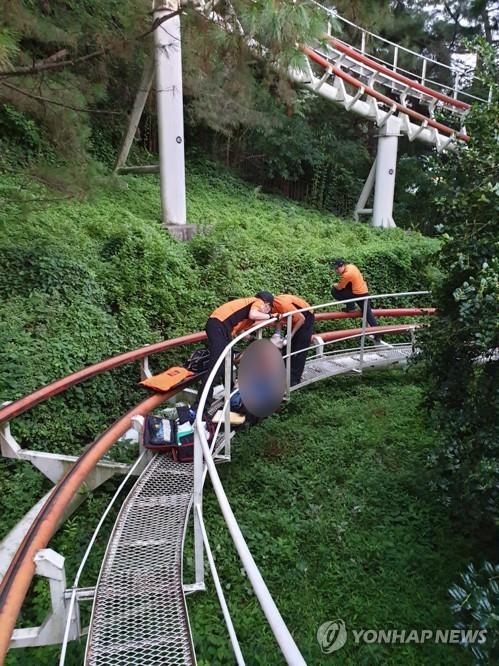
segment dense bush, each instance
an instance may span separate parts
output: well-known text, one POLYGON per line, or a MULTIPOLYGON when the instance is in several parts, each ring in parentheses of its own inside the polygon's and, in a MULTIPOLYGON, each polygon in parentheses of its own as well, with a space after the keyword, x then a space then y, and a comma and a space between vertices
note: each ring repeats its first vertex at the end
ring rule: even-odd
POLYGON ((453 601, 451 608, 457 620, 456 625, 457 629, 477 629, 483 632, 484 641, 479 644, 465 644, 465 648, 469 650, 473 656, 475 664, 485 664, 496 663, 499 658, 499 565, 494 565, 486 560, 478 572, 473 564, 469 564, 461 577, 460 583, 452 586, 449 591, 453 601))
MULTIPOLYGON (((159 203, 157 179, 123 178, 88 202, 65 202, 36 205, 50 194, 39 185, 23 188, 24 209, 9 198, 9 192, 19 184, 12 178, 2 181, 2 192, 8 203, 0 240, 3 248, 3 270, 0 276, 0 348, 2 352, 0 399, 10 401, 61 377, 110 356, 166 338, 202 329, 209 313, 223 300, 254 293, 258 289, 296 292, 313 303, 329 302, 332 277, 328 262, 341 254, 364 268, 372 293, 409 290, 427 285, 424 265, 436 244, 417 235, 409 236, 401 230, 379 231, 359 223, 346 223, 287 201, 264 195, 208 163, 195 165, 188 175, 188 218, 200 228, 192 242, 183 245, 164 232, 157 220, 159 203)), ((136 399, 137 369, 119 368, 35 409, 32 414, 16 420, 13 427, 23 443, 68 452, 86 443, 136 399)))
POLYGON ((431 409, 434 427, 441 433, 441 445, 435 452, 434 458, 438 479, 446 500, 475 527, 488 519, 491 531, 498 519, 499 479, 499 405, 497 349, 499 345, 499 322, 498 318, 499 286, 498 232, 499 192, 498 175, 499 157, 499 90, 493 52, 486 49, 481 55, 485 73, 488 62, 492 70, 491 104, 473 107, 467 119, 467 127, 474 139, 468 148, 460 150, 444 163, 433 167, 440 186, 438 198, 435 202, 443 240, 437 259, 444 271, 443 278, 434 287, 436 303, 443 316, 434 320, 423 343, 427 388, 427 405, 431 409))

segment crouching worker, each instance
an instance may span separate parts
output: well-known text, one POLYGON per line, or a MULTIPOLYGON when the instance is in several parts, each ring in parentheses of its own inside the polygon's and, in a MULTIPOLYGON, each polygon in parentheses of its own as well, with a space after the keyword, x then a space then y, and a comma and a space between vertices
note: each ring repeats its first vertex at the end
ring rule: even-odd
MULTIPOLYGON (((265 291, 261 291, 254 297, 243 298, 232 300, 215 309, 210 316, 205 327, 210 355, 209 367, 198 391, 197 398, 192 409, 196 409, 210 373, 226 346, 231 342, 231 338, 252 327, 255 323, 273 318, 271 313, 274 297, 272 293, 265 291)), ((213 395, 213 382, 207 397, 206 405, 210 405, 213 395)), ((223 376, 224 368, 222 364, 216 377, 223 376)))
MULTIPOLYGON (((314 314, 310 311, 298 312, 292 315, 291 324, 291 330, 287 330, 287 335, 291 337, 291 352, 300 352, 300 350, 306 350, 291 356, 290 373, 290 385, 293 386, 299 383, 304 369, 307 355, 307 350, 310 346, 315 320, 314 314)), ((291 311, 311 307, 303 298, 290 294, 281 294, 274 297, 273 310, 281 315, 291 311)), ((284 319, 280 321, 279 328, 284 323, 284 319)))
MULTIPOLYGON (((339 281, 331 287, 331 295, 337 300, 341 301, 369 296, 368 286, 360 270, 354 264, 348 263, 343 258, 338 258, 333 261, 332 266, 339 277, 339 281)), ((377 320, 372 311, 369 299, 362 300, 357 300, 357 304, 363 312, 365 302, 366 312, 366 319, 369 326, 374 327, 378 325, 377 320)), ((355 303, 348 303, 343 310, 345 312, 355 311, 355 303)), ((380 342, 380 336, 374 336, 375 342, 380 342)))

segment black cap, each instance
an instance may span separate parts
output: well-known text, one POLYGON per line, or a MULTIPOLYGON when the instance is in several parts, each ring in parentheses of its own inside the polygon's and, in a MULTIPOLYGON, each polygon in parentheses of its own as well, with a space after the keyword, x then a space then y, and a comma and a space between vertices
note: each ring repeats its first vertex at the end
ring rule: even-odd
POLYGON ((342 258, 335 258, 332 263, 332 267, 336 269, 337 268, 342 266, 346 264, 346 261, 342 258))
POLYGON ((273 305, 274 297, 274 296, 271 292, 265 291, 259 291, 259 292, 255 294, 255 297, 260 299, 270 304, 271 305, 273 305))

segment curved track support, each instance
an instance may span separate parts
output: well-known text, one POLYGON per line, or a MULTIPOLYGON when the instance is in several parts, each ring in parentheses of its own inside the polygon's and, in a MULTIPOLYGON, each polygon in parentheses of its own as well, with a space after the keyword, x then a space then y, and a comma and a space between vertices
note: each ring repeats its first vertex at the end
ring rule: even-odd
MULTIPOLYGON (((111 447, 130 427, 133 417, 146 414, 157 407, 174 394, 177 388, 168 393, 155 394, 144 400, 117 421, 83 453, 75 464, 53 489, 14 557, 0 586, 0 663, 5 656, 9 647, 10 638, 27 592, 35 571, 34 559, 37 552, 46 547, 57 528, 67 506, 96 464, 111 447)), ((183 386, 189 385, 194 380, 188 379, 183 386)))
MULTIPOLYGON (((124 415, 90 445, 50 493, 13 558, 0 587, 0 663, 5 657, 19 612, 35 571, 34 559, 38 551, 47 547, 63 516, 79 488, 106 452, 130 427, 133 417, 146 414, 180 391, 191 385, 197 379, 195 375, 177 386, 169 392, 150 396, 124 415)), ((49 397, 77 384, 85 379, 127 363, 142 359, 153 353, 186 344, 198 342, 205 338, 205 333, 197 333, 138 349, 107 360, 73 374, 0 409, 0 423, 5 422, 49 397)), ((434 310, 430 308, 400 308, 391 310, 375 310, 376 315, 407 316, 434 314, 434 310)), ((317 321, 333 320, 359 316, 361 313, 324 312, 317 314, 317 321)), ((321 335, 322 340, 345 338, 345 331, 336 331, 321 335)), ((402 294, 382 294, 379 298, 415 296, 427 292, 413 292, 402 294)), ((395 327, 379 327, 376 332, 393 331, 395 327)), ((325 304, 316 308, 328 307, 332 304, 325 304)), ((366 333, 365 322, 361 332, 366 333)), ((269 617, 275 618, 273 609, 269 617)), ((255 581, 261 581, 257 574, 255 581)))

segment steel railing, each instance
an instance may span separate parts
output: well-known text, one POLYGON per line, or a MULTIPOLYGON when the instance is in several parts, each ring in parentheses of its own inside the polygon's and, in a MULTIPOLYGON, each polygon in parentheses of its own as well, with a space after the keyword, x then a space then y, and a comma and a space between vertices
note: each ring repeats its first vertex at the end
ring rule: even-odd
MULTIPOLYGON (((204 481, 208 473, 222 514, 244 569, 276 640, 287 663, 295 665, 306 664, 276 605, 240 530, 217 471, 214 458, 206 434, 203 418, 208 394, 224 363, 224 401, 222 409, 224 418, 225 451, 230 450, 230 397, 235 392, 231 388, 233 348, 248 337, 261 334, 262 329, 273 322, 269 320, 258 324, 238 336, 228 344, 216 362, 210 373, 200 398, 195 423, 194 466, 194 493, 193 500, 194 522, 194 552, 196 585, 204 587, 204 550, 206 549, 211 571, 215 571, 214 580, 216 591, 228 629, 230 640, 238 664, 245 664, 241 650, 228 609, 223 590, 211 552, 202 510, 204 481)), ((354 335, 360 338, 361 365, 363 356, 366 336, 378 330, 367 326, 367 310, 365 305, 368 300, 400 298, 427 295, 428 291, 415 291, 392 294, 382 294, 338 302, 336 301, 291 311, 282 315, 281 319, 286 321, 287 331, 291 330, 291 317, 298 312, 313 311, 363 301, 362 326, 360 332, 354 335)), ((286 385, 288 396, 290 389, 290 379, 291 337, 288 333, 285 357, 286 362, 286 385)), ((345 341, 349 336, 340 334, 337 341, 345 341)))
MULTIPOLYGON (((154 394, 128 412, 92 443, 69 471, 54 488, 17 551, 0 587, 0 661, 8 650, 10 637, 35 570, 33 559, 38 550, 46 547, 55 531, 68 503, 77 491, 90 471, 117 440, 130 426, 131 419, 138 414, 146 414, 180 390, 181 386, 166 394, 154 394)), ((256 566, 234 517, 217 474, 214 460, 221 450, 230 451, 230 417, 228 409, 231 394, 230 383, 231 364, 225 360, 233 347, 250 332, 237 337, 226 349, 210 376, 201 400, 206 401, 206 393, 221 364, 225 361, 224 421, 218 425, 210 448, 204 429, 199 427, 199 416, 196 423, 194 475, 195 569, 196 581, 204 577, 203 551, 208 553, 209 545, 202 518, 202 495, 205 477, 209 474, 234 542, 265 614, 280 646, 290 663, 300 664, 304 662, 256 566), (222 426, 224 430, 223 442, 215 447, 222 426)), ((8 424, 9 420, 43 401, 89 378, 123 364, 140 360, 145 364, 149 356, 182 345, 203 341, 206 337, 205 333, 199 332, 122 354, 72 374, 7 405, 0 409, 0 423, 8 424)), ((398 309, 375 311, 376 315, 403 316, 432 314, 434 310, 427 308, 398 308, 398 309)), ((316 321, 344 319, 351 316, 338 312, 317 312, 316 321)), ((405 292, 397 294, 370 296, 371 300, 411 296, 428 292, 405 292)), ((348 300, 311 307, 312 311, 344 305, 348 300)), ((260 334, 263 328, 271 322, 267 321, 251 329, 253 333, 260 334)), ((369 334, 363 312, 361 335, 369 334)), ((228 620, 230 640, 235 642, 235 631, 228 620)), ((292 312, 285 315, 289 326, 292 312)), ((196 380, 190 379, 182 384, 186 386, 196 380)), ((234 642, 236 658, 240 651, 234 642)), ((216 589, 224 596, 219 582, 216 589)), ((291 354, 289 347, 285 352, 288 359, 291 354)), ((210 567, 215 566, 208 556, 210 567)), ((340 339, 344 335, 338 331, 340 339)), ((199 414, 203 414, 201 404, 199 414)))

